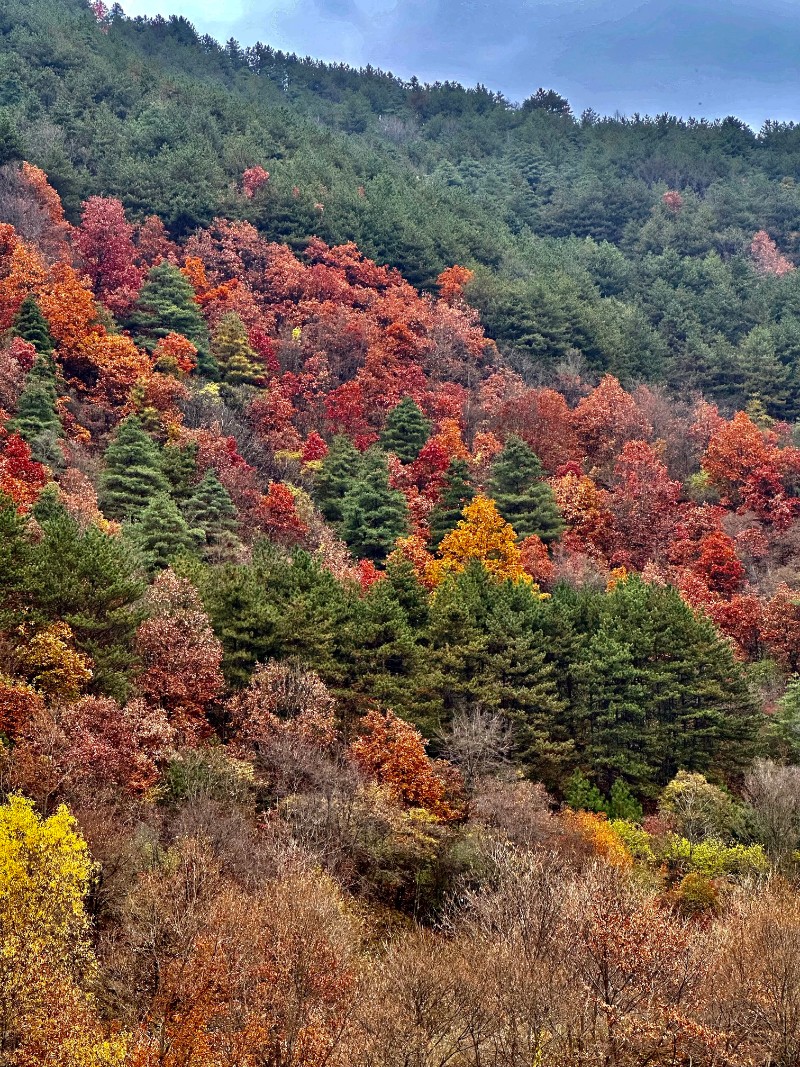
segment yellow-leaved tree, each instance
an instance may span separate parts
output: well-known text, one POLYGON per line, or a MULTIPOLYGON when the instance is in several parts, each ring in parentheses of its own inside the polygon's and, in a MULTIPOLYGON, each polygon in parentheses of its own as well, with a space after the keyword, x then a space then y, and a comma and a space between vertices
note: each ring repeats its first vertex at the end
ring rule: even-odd
POLYGON ((27 799, 14 795, 0 809, 0 1063, 12 1067, 116 1067, 125 1061, 125 1039, 105 1033, 86 987, 96 966, 89 939, 89 923, 83 903, 94 871, 88 849, 66 807, 62 806, 49 818, 41 818, 27 799))
POLYGON ((439 584, 448 573, 463 571, 472 560, 480 562, 488 572, 499 580, 531 582, 531 577, 524 571, 521 553, 513 527, 500 516, 494 500, 484 495, 477 495, 463 510, 461 519, 454 530, 445 536, 440 545, 440 559, 433 561, 427 568, 427 577, 434 584, 439 584))

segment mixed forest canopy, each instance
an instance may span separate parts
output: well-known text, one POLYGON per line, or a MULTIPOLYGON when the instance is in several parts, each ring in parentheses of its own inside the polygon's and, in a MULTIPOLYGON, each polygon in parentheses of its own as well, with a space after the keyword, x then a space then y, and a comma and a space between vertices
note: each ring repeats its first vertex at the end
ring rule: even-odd
POLYGON ((556 91, 539 90, 518 106, 481 87, 431 86, 200 37, 183 18, 135 19, 80 0, 10 1, 0 25, 0 1067, 484 1067, 797 1065, 800 986, 800 354, 798 131, 791 125, 574 115, 556 91))

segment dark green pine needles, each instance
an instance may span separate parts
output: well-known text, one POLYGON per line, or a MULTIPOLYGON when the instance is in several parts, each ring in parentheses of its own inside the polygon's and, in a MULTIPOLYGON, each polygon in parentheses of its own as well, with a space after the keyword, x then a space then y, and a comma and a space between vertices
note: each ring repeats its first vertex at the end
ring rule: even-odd
POLYGON ((160 452, 157 445, 145 431, 139 418, 132 415, 121 423, 105 454, 106 467, 100 481, 100 503, 105 516, 116 520, 125 521, 135 518, 158 493, 168 493, 169 485, 162 471, 160 452))
POLYGON ((512 525, 520 540, 536 534, 545 544, 557 540, 563 531, 563 522, 551 488, 544 480, 544 472, 538 457, 521 438, 511 434, 507 439, 503 449, 494 461, 488 488, 490 496, 494 499, 502 517, 512 525))
POLYGON ((215 379, 219 376, 219 369, 209 350, 209 336, 191 284, 178 268, 165 261, 150 269, 139 295, 135 307, 126 324, 134 334, 136 342, 152 351, 159 339, 172 332, 181 334, 190 340, 198 349, 198 371, 207 377, 215 379))
POLYGON ((405 397, 389 413, 384 429, 380 437, 380 445, 385 451, 394 453, 404 463, 410 463, 415 460, 430 435, 431 425, 419 407, 411 397, 405 397))
POLYGON ((371 449, 364 455, 361 467, 345 496, 342 505, 341 535, 357 557, 371 560, 376 563, 383 561, 392 548, 396 539, 407 531, 407 508, 405 499, 402 493, 390 487, 385 453, 377 449, 371 449))

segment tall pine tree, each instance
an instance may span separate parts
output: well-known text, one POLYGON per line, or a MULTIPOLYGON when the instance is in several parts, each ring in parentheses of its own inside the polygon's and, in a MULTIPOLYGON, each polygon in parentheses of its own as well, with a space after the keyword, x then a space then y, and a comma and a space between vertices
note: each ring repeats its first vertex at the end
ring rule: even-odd
POLYGON ((410 463, 414 461, 430 435, 431 425, 415 401, 410 397, 404 397, 389 413, 384 429, 380 436, 380 445, 385 451, 394 453, 404 463, 410 463))
POLYGON ((158 446, 145 431, 139 418, 132 415, 121 423, 105 454, 106 467, 101 477, 100 488, 100 504, 105 515, 110 518, 123 521, 134 519, 157 494, 169 492, 169 485, 162 471, 161 458, 158 446))
POLYGON ((127 528, 126 532, 131 541, 138 549, 147 569, 153 571, 164 569, 178 553, 193 550, 202 532, 190 528, 174 501, 165 493, 161 492, 152 497, 139 514, 136 522, 127 528))
POLYGON ((563 530, 563 522, 551 488, 544 480, 544 472, 538 457, 522 439, 511 434, 493 464, 488 489, 502 517, 512 525, 517 535, 521 540, 536 534, 546 544, 557 540, 563 530))
POLYGON ((42 352, 27 377, 24 388, 19 398, 16 414, 9 427, 21 436, 30 445, 33 458, 55 470, 63 466, 63 455, 57 441, 63 434, 62 422, 56 408, 57 392, 55 363, 51 355, 42 352))
POLYGON ((328 453, 324 458, 314 480, 313 496, 322 514, 327 521, 338 524, 342 519, 342 504, 345 496, 357 475, 361 462, 361 456, 349 436, 340 433, 332 439, 328 453))
POLYGON ((239 546, 237 512, 229 493, 220 481, 213 468, 209 468, 200 482, 195 486, 191 495, 184 507, 183 512, 189 524, 193 529, 202 532, 202 546, 204 554, 217 560, 233 554, 239 546))
POLYGON ((181 334, 192 342, 198 350, 197 360, 199 373, 216 380, 219 374, 219 369, 209 350, 209 336, 204 320, 195 299, 195 293, 190 283, 178 268, 164 261, 150 270, 138 296, 134 309, 128 319, 127 324, 134 334, 137 342, 152 352, 158 340, 173 332, 181 334))
POLYGON ((407 531, 407 506, 403 494, 391 488, 385 454, 381 450, 373 448, 365 454, 361 468, 342 502, 342 514, 341 535, 357 557, 370 560, 375 563, 382 562, 391 550, 396 539, 407 531))
POLYGON ((24 299, 14 320, 12 329, 14 334, 32 344, 40 354, 49 355, 54 351, 55 343, 50 331, 47 321, 42 313, 34 296, 29 294, 24 299))
POLYGON ((232 386, 243 385, 259 385, 263 380, 263 368, 256 352, 250 347, 247 331, 241 318, 236 313, 229 313, 223 316, 212 336, 211 351, 219 367, 220 375, 224 382, 232 386))

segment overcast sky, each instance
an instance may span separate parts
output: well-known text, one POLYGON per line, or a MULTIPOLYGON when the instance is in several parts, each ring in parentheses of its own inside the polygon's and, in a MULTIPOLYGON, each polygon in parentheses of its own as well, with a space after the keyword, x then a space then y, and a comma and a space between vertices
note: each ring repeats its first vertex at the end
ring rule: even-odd
POLYGON ((733 113, 758 128, 765 118, 800 120, 800 0, 222 0, 122 0, 127 15, 183 14, 199 29, 224 41, 233 35, 245 46, 258 40, 284 50, 359 66, 369 63, 406 78, 414 74, 424 81, 454 79, 470 86, 480 82, 519 102, 541 85, 566 95, 577 113, 589 106, 604 114, 640 112, 722 117, 733 113))

